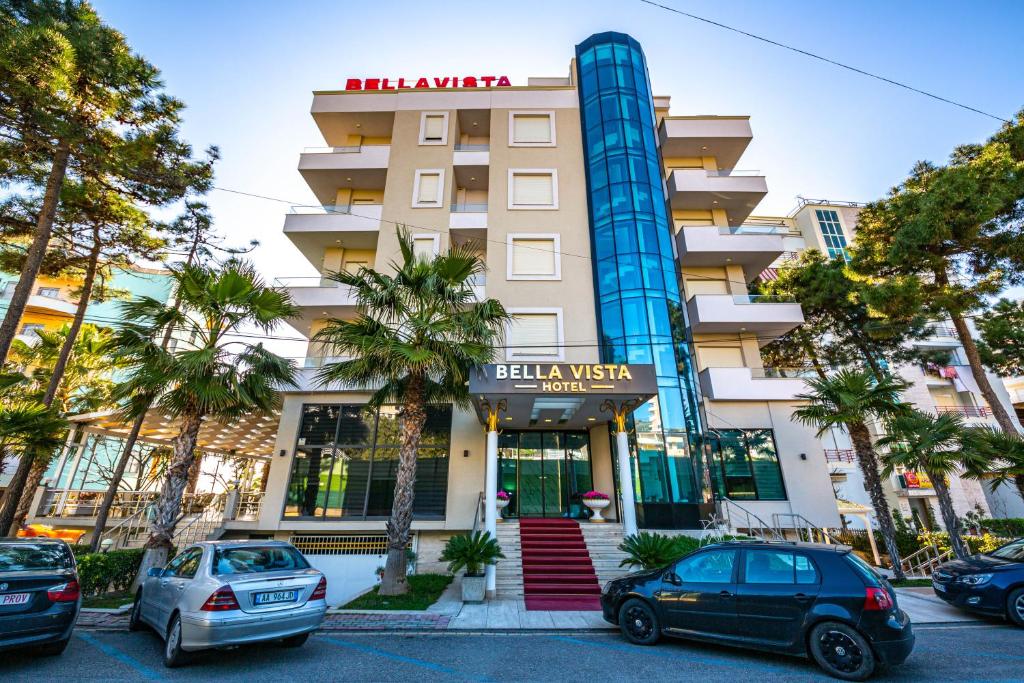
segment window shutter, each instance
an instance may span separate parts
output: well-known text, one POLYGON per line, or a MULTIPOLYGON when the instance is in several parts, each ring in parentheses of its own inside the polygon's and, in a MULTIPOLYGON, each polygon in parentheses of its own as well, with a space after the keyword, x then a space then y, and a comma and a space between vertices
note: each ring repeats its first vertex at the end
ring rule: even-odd
POLYGON ((434 173, 432 174, 421 174, 419 177, 419 188, 417 198, 417 203, 429 203, 434 204, 438 203, 440 174, 434 173))
POLYGON ((425 141, 441 141, 444 137, 444 115, 426 115, 424 125, 424 134, 423 136, 425 141))
POLYGON ((512 356, 549 356, 556 357, 558 353, 558 319, 556 314, 517 314, 510 325, 510 335, 512 350, 512 356))
POLYGON ((548 114, 514 114, 513 119, 513 142, 518 143, 530 143, 537 144, 550 143, 552 139, 551 131, 552 119, 548 114))
POLYGON ((435 241, 431 238, 414 238, 413 243, 413 251, 416 258, 421 259, 430 260, 434 258, 435 254, 434 249, 435 241))
POLYGON ((555 264, 554 239, 519 239, 513 238, 512 269, 514 275, 538 275, 553 276, 555 272, 555 264))
POLYGON ((346 261, 344 265, 343 270, 347 273, 353 274, 357 274, 361 267, 368 267, 368 262, 362 261, 346 261))
POLYGON ((513 204, 521 206, 553 206, 553 176, 549 173, 538 174, 530 173, 517 174, 513 175, 513 204))

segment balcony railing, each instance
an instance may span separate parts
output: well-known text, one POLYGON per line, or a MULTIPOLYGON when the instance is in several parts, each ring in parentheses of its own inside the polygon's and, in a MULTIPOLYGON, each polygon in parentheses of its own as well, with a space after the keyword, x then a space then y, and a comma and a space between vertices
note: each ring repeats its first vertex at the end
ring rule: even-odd
POLYGON ((464 204, 453 204, 450 209, 452 213, 486 213, 488 210, 488 203, 466 203, 464 204))
POLYGON ((289 213, 303 215, 330 215, 335 214, 350 215, 354 214, 358 215, 360 208, 372 206, 382 206, 378 203, 370 203, 368 204, 342 205, 294 205, 290 207, 289 213))
POLYGON ((749 169, 719 169, 715 170, 706 170, 707 177, 734 177, 738 176, 747 177, 753 177, 762 175, 759 170, 749 169))
POLYGON ((958 333, 954 327, 946 325, 934 325, 928 328, 932 331, 934 336, 943 337, 951 337, 955 338, 958 337, 958 333))
POLYGON ((454 151, 481 152, 489 151, 489 144, 454 144, 454 151))
POLYGON ((975 417, 986 418, 991 415, 991 410, 985 406, 936 406, 936 412, 941 415, 944 414, 954 414, 969 417, 975 417))
POLYGON ((745 224, 740 226, 730 227, 719 227, 719 234, 726 235, 787 235, 791 233, 790 229, 785 226, 762 225, 752 224, 745 224))
POLYGON ((732 295, 733 302, 736 304, 752 304, 795 303, 795 298, 790 296, 782 295, 732 295))
POLYGON ((278 287, 295 288, 335 288, 340 286, 338 283, 323 276, 300 276, 296 277, 285 277, 275 278, 274 285, 278 287))
POLYGON ((303 153, 310 154, 322 154, 345 153, 358 153, 363 149, 362 146, 343 146, 339 147, 308 147, 304 148, 303 153))
MULTIPOLYGON (((99 508, 105 495, 105 491, 56 489, 47 491, 40 503, 38 515, 44 517, 75 518, 92 518, 97 516, 99 508)), ((118 491, 115 496, 110 512, 110 518, 119 518, 132 516, 155 502, 160 495, 158 491, 118 491)), ((214 494, 210 493, 183 494, 181 512, 183 514, 203 510, 214 494)))
POLYGON ((261 512, 264 496, 264 492, 255 491, 251 492, 240 492, 238 499, 238 507, 235 516, 235 520, 258 520, 261 512))
POLYGON ((751 374, 753 378, 758 379, 801 378, 818 377, 817 371, 812 367, 765 367, 763 368, 751 368, 751 374))
POLYGON ((825 458, 827 462, 839 462, 852 463, 856 462, 856 452, 852 449, 824 449, 825 458))
POLYGON ((351 359, 350 357, 344 356, 306 356, 301 359, 303 368, 321 368, 327 365, 351 359))

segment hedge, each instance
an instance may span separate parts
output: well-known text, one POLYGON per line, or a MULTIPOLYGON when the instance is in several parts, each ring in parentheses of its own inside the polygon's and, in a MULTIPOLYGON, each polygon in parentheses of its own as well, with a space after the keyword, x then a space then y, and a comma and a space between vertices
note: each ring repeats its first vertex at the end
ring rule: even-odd
POLYGON ((140 566, 144 549, 124 549, 111 551, 104 553, 76 553, 80 586, 84 595, 96 595, 112 591, 126 591, 130 588, 140 566))
POLYGON ((982 529, 990 532, 995 535, 1008 538, 1015 538, 1024 537, 1024 518, 1008 518, 1004 519, 981 519, 978 524, 982 529))

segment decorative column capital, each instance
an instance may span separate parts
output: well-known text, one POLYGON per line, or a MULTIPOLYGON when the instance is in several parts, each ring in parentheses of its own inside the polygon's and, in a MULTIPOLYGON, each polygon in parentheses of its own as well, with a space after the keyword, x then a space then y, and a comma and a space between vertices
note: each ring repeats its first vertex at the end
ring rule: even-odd
POLYGON ((626 417, 644 402, 638 399, 628 399, 617 403, 609 398, 600 405, 601 412, 611 412, 615 426, 617 432, 626 432, 626 417))
POLYGON ((488 399, 481 402, 481 406, 486 413, 486 421, 485 430, 488 432, 498 432, 499 417, 500 413, 507 410, 507 403, 506 399, 500 399, 493 407, 491 403, 488 399))

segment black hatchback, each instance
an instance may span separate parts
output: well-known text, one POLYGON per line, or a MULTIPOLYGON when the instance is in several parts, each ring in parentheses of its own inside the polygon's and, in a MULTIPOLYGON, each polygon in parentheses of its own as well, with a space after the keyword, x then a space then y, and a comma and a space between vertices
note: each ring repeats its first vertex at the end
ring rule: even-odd
POLYGON ((58 539, 28 538, 0 538, 0 651, 17 648, 33 647, 44 654, 59 655, 66 647, 77 619, 81 603, 80 590, 74 556, 67 543, 58 539))
POLYGON ((886 667, 904 662, 915 644, 909 618, 898 606, 892 585, 845 546, 779 542, 734 542, 710 545, 688 555, 665 568, 631 574, 609 582, 602 589, 601 601, 604 619, 619 626, 624 636, 634 644, 649 645, 667 635, 796 655, 810 655, 828 674, 847 680, 863 680, 886 667))

